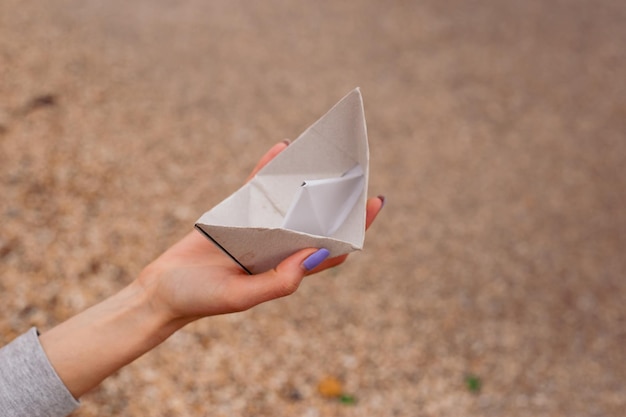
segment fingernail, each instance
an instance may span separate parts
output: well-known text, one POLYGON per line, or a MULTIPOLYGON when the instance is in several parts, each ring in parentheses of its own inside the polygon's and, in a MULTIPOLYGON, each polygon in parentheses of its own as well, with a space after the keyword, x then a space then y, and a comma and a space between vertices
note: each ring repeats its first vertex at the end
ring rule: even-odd
POLYGON ((289 146, 291 142, 289 139, 286 139, 281 142, 285 144, 285 145, 289 146))
POLYGON ((386 200, 384 196, 380 195, 376 197, 381 200, 382 204, 381 207, 381 209, 384 207, 385 203, 386 200))
POLYGON ((329 256, 330 252, 327 249, 323 248, 318 250, 306 258, 302 265, 308 271, 310 271, 318 266, 329 256))

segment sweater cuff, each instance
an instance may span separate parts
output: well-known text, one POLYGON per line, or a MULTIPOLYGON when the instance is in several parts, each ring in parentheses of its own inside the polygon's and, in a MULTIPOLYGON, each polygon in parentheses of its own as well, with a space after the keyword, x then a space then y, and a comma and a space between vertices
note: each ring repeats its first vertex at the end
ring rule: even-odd
POLYGON ((33 327, 0 350, 0 407, 8 416, 51 417, 57 417, 66 416, 78 407, 79 403, 71 394, 58 375, 49 361, 39 340, 37 329, 33 327))

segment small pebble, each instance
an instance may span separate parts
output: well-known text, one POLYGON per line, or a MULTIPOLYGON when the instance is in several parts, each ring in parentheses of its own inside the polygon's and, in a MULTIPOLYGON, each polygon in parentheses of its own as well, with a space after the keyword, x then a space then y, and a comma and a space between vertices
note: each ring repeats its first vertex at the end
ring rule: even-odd
POLYGON ((340 397, 343 393, 343 387, 341 382, 336 378, 332 376, 328 376, 319 381, 318 388, 318 392, 323 396, 329 398, 335 398, 340 397))

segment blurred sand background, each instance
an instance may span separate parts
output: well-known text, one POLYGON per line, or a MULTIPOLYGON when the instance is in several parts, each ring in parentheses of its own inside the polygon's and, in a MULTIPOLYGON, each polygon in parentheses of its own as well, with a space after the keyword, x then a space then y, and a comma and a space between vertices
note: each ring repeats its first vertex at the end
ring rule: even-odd
POLYGON ((626 410, 626 2, 618 0, 518 1, 459 0, 387 1, 190 1, 0 0, 0 344, 6 343, 35 324, 43 331, 123 287, 154 257, 186 233, 201 214, 237 189, 257 160, 275 142, 298 135, 354 86, 362 87, 371 146, 370 195, 385 194, 388 203, 367 236, 366 249, 341 268, 307 280, 295 295, 239 314, 203 320, 192 325, 85 396, 76 416, 619 416, 626 410), (358 401, 350 406, 321 396, 316 385, 330 374, 358 401), (467 385, 468 374, 483 382, 478 392, 467 385))

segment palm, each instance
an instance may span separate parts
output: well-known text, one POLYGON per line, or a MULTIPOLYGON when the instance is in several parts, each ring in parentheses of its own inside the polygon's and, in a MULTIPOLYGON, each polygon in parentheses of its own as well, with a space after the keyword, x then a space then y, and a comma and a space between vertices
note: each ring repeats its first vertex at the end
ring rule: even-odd
POLYGON ((163 290, 170 295, 170 306, 174 313, 186 316, 203 316, 221 314, 229 311, 246 309, 246 305, 237 305, 237 289, 241 281, 252 278, 212 243, 195 231, 192 231, 180 241, 159 257, 155 262, 164 274, 160 284, 164 286, 163 290), (221 302, 211 302, 212 298, 221 302))

